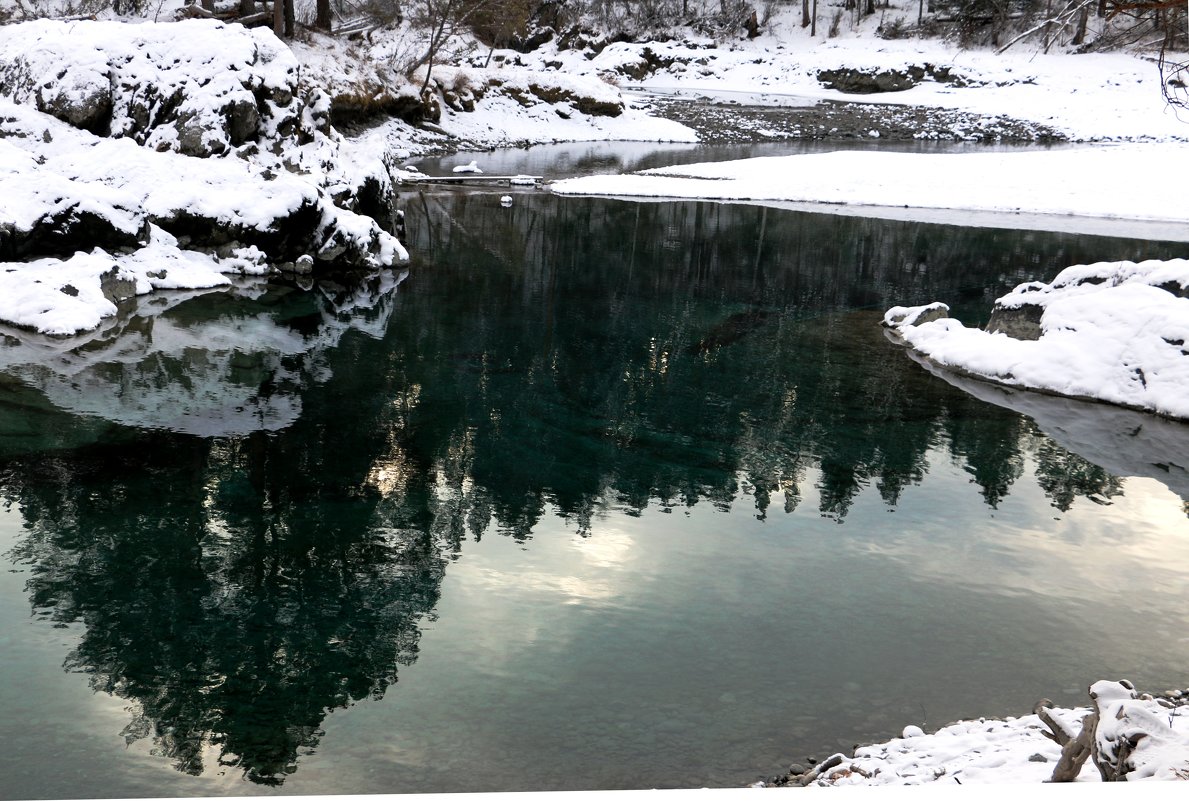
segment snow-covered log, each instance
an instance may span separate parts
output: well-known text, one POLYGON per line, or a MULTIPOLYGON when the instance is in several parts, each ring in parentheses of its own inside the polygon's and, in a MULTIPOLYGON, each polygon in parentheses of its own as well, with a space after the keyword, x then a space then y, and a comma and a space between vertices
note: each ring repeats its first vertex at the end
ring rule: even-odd
POLYGON ((1104 781, 1131 781, 1139 779, 1189 779, 1189 741, 1184 734, 1173 729, 1169 708, 1150 696, 1141 697, 1129 682, 1103 680, 1090 685, 1089 694, 1097 714, 1092 739, 1092 758, 1104 781))

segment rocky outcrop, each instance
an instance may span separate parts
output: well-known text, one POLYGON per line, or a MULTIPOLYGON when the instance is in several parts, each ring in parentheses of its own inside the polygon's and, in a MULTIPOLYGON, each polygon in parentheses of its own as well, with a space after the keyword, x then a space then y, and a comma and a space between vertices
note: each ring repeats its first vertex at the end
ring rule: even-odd
POLYGON ((179 239, 183 248, 213 255, 230 247, 253 248, 275 264, 306 258, 325 266, 386 266, 408 257, 398 242, 362 213, 387 222, 394 214, 395 192, 383 162, 342 159, 343 140, 330 127, 332 99, 324 90, 302 83, 295 55, 269 32, 204 20, 171 23, 55 22, 45 20, 0 28, 0 172, 6 190, 0 198, 0 261, 16 262, 101 249, 113 255, 146 246, 151 224, 179 239))
MULTIPOLYGON (((621 99, 601 97, 574 91, 572 88, 533 82, 528 83, 527 90, 518 86, 509 86, 506 91, 523 104, 532 104, 528 99, 529 94, 538 101, 554 105, 568 103, 580 112, 588 115, 616 117, 623 113, 624 105, 621 99)), ((502 85, 497 81, 492 82, 497 86, 502 85)))
POLYGON ((436 105, 411 93, 392 92, 389 87, 377 84, 365 84, 335 93, 330 97, 330 121, 332 125, 341 126, 357 125, 378 118, 395 117, 414 125, 428 120, 432 121, 437 118, 436 105))
POLYGON ((1025 303, 1009 306, 998 302, 993 309, 985 329, 989 333, 1002 333, 1012 338, 1022 340, 1038 340, 1042 334, 1041 323, 1044 309, 1041 305, 1025 303))
POLYGON ((940 67, 930 64, 908 66, 903 69, 841 68, 818 71, 817 79, 828 88, 850 94, 866 94, 904 91, 913 87, 925 80, 929 80, 954 86, 968 86, 967 80, 953 72, 950 67, 940 67))
POLYGON ((120 224, 115 215, 107 215, 87 208, 82 200, 73 200, 61 204, 37 216, 29 226, 23 227, 17 222, 0 219, 0 262, 21 260, 37 256, 54 255, 68 255, 77 251, 98 247, 111 251, 134 249, 144 244, 148 238, 148 220, 141 217, 141 224, 132 230, 120 224))
POLYGON ((249 141, 272 141, 312 137, 311 126, 325 133, 329 120, 303 113, 320 101, 300 87, 298 63, 290 50, 267 31, 246 29, 209 20, 189 20, 168 25, 132 25, 116 22, 69 23, 43 20, 0 29, 0 95, 33 107, 75 127, 103 136, 126 137, 152 148, 201 157, 224 154, 249 141))
MULTIPOLYGON (((495 68, 465 68, 438 66, 433 69, 431 84, 447 107, 457 112, 472 112, 481 99, 503 96, 510 97, 525 108, 541 104, 565 107, 586 115, 616 117, 624 113, 625 105, 619 90, 600 80, 588 77, 545 74, 510 66, 495 68)), ((563 118, 567 112, 561 111, 563 118)))

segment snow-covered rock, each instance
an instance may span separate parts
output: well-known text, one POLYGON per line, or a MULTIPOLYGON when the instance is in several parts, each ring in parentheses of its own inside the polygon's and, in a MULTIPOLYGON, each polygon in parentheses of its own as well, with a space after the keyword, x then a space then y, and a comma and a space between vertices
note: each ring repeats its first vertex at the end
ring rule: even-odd
POLYGON ((294 136, 310 125, 325 131, 329 119, 305 113, 308 104, 301 96, 298 62, 291 51, 266 29, 251 29, 210 20, 190 20, 166 24, 129 24, 105 21, 73 22, 39 20, 0 28, 0 94, 96 134, 130 138, 155 150, 172 150, 194 156, 221 155, 248 141, 294 136))
POLYGON ((392 213, 393 188, 386 164, 378 154, 345 151, 343 140, 329 126, 326 94, 304 87, 294 54, 270 33, 206 21, 173 23, 61 22, 39 21, 0 28, 0 226, 0 277, 8 291, 0 295, 0 321, 61 335, 76 333, 115 313, 115 302, 156 289, 208 287, 228 281, 219 273, 260 273, 293 262, 376 269, 408 259, 402 244, 361 211, 383 218, 392 213))
POLYGON ((921 316, 924 308, 889 310, 884 322, 915 352, 942 367, 1006 385, 1107 402, 1189 420, 1189 260, 1177 259, 1168 261, 1106 262, 1068 267, 1050 283, 1033 282, 1021 285, 998 300, 987 330, 969 329, 953 318, 927 319, 921 316))
POLYGON ((369 219, 336 207, 331 196, 319 186, 319 175, 302 175, 271 164, 231 157, 199 159, 172 152, 158 152, 127 139, 102 139, 26 108, 0 100, 0 167, 15 163, 18 174, 6 187, 1 224, 11 221, 16 230, 27 229, 28 209, 74 206, 105 217, 118 231, 135 236, 141 232, 145 219, 194 244, 213 248, 230 243, 256 246, 273 260, 292 260, 306 251, 325 261, 340 259, 370 267, 390 264, 407 257, 401 245, 369 219), (57 197, 57 206, 49 206, 44 197, 57 197))

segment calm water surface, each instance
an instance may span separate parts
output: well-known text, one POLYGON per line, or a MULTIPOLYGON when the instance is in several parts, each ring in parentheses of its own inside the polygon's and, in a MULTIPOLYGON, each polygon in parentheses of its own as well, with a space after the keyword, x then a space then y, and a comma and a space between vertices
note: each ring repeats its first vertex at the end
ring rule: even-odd
POLYGON ((0 796, 14 798, 739 786, 803 758, 970 716, 1024 714, 1040 696, 1073 705, 1096 678, 1127 678, 1152 689, 1188 685, 1189 534, 1184 427, 1101 408, 968 391, 926 371, 885 340, 876 322, 885 306, 944 299, 972 323, 1008 288, 1083 260, 1183 256, 1183 245, 930 225, 694 203, 645 204, 525 195, 503 210, 496 194, 408 196, 411 269, 354 286, 245 284, 229 292, 159 296, 84 341, 55 341, 7 330, 0 353, 0 709, 0 796))

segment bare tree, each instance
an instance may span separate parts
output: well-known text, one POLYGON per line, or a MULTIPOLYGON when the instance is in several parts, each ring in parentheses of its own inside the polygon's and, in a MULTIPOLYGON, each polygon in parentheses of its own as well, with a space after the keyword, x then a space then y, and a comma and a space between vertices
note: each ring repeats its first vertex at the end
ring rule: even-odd
POLYGON ((410 19, 419 23, 428 31, 428 39, 424 53, 412 66, 413 70, 425 66, 425 75, 420 89, 422 96, 427 91, 432 79, 432 71, 438 56, 445 45, 467 22, 471 15, 487 4, 488 0, 419 0, 410 11, 410 19))

